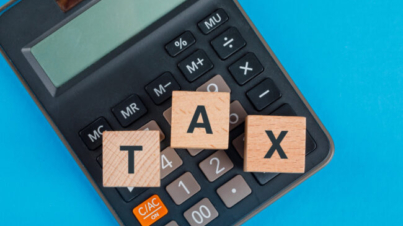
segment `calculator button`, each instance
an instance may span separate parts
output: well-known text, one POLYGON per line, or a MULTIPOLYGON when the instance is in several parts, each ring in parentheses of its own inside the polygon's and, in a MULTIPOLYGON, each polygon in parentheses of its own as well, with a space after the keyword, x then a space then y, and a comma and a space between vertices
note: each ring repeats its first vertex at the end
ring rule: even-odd
POLYGON ((102 163, 103 159, 102 161, 102 155, 99 155, 96 159, 96 160, 102 169, 102 165, 103 161, 102 163))
POLYGON ((221 25, 225 23, 229 18, 226 12, 222 9, 219 9, 198 23, 198 25, 201 31, 205 34, 207 34, 211 32, 217 28, 221 25))
POLYGON ((168 108, 167 110, 163 112, 163 115, 166 120, 167 121, 169 125, 171 125, 172 113, 172 108, 168 108))
POLYGON ((130 202, 131 201, 147 190, 146 188, 142 188, 126 187, 119 187, 121 188, 116 188, 119 193, 124 201, 126 202, 130 202))
POLYGON ((190 198, 202 189, 190 172, 187 172, 167 186, 166 189, 169 194, 173 200, 178 206, 190 198))
POLYGON ((262 110, 268 106, 281 97, 281 94, 277 87, 271 79, 266 79, 258 85, 249 91, 247 93, 248 98, 249 98, 257 110, 262 110))
POLYGON ((214 181, 229 171, 234 167, 234 165, 224 150, 220 150, 215 153, 200 163, 199 166, 209 181, 212 182, 214 181))
POLYGON ((106 120, 105 118, 101 117, 96 120, 79 132, 79 135, 83 141, 90 150, 94 150, 100 146, 101 146, 102 142, 102 133, 107 130, 112 130, 109 124, 106 120))
POLYGON ((164 134, 157 123, 155 123, 157 122, 153 120, 149 122, 137 130, 150 131, 159 131, 160 135, 160 141, 163 141, 165 139, 165 135, 164 134))
POLYGON ((234 147, 242 159, 244 158, 244 148, 245 138, 245 134, 243 134, 238 137, 234 139, 232 143, 234 147))
POLYGON ((194 44, 195 44, 196 41, 193 35, 190 31, 187 31, 185 32, 173 40, 168 44, 165 47, 168 53, 173 57, 177 56, 178 55, 185 50, 194 44))
POLYGON ((202 50, 198 50, 184 60, 180 62, 178 66, 189 82, 192 82, 212 69, 214 66, 210 59, 208 57, 206 53, 202 50))
MULTIPOLYGON (((297 116, 296 112, 293 110, 289 104, 284 104, 273 112, 272 111, 271 115, 284 116, 297 116)), ((306 155, 310 154, 310 153, 316 149, 317 145, 308 131, 306 133, 306 155)))
POLYGON ((204 198, 199 202, 186 211, 184 212, 184 216, 190 225, 191 226, 205 226, 219 216, 219 214, 213 205, 208 198, 204 198))
POLYGON ((172 221, 167 224, 164 226, 179 226, 176 221, 172 221))
POLYGON ((115 116, 123 127, 127 127, 128 126, 134 122, 147 113, 147 110, 144 105, 140 98, 136 95, 132 95, 126 99, 122 102, 113 108, 112 111, 115 116))
POLYGON ((259 184, 264 185, 270 181, 278 175, 280 174, 277 173, 253 173, 253 174, 259 183, 259 184))
POLYGON ((158 195, 154 195, 133 209, 133 213, 142 226, 149 226, 157 221, 168 213, 168 210, 158 195))
POLYGON ((232 179, 219 188, 218 187, 217 192, 220 197, 226 206, 229 208, 233 207, 234 205, 238 203, 252 193, 252 191, 244 179, 241 175, 237 175, 232 179))
POLYGON ((176 90, 180 90, 180 86, 174 78, 171 73, 167 72, 166 72, 145 87, 146 90, 149 95, 156 105, 160 104, 172 97, 172 91, 176 90))
POLYGON ((193 157, 197 155, 203 151, 203 149, 187 149, 187 150, 192 157, 193 155, 193 157))
POLYGON ((230 123, 230 131, 232 130, 244 122, 246 117, 247 117, 247 114, 243 107, 240 103, 239 101, 235 101, 231 103, 230 108, 230 115, 229 119, 230 123))
POLYGON ((205 92, 226 92, 230 93, 231 91, 231 90, 221 75, 217 75, 211 79, 198 88, 196 91, 205 92))
POLYGON ((229 29, 212 41, 211 43, 213 47, 217 53, 220 57, 220 58, 224 60, 228 58, 233 54, 243 48, 246 44, 245 40, 243 38, 237 29, 233 28, 229 28, 229 29))
POLYGON ((250 53, 248 53, 243 57, 229 67, 229 70, 239 85, 243 85, 245 84, 253 78, 262 73, 264 69, 262 65, 255 55, 256 54, 250 53))
POLYGON ((182 159, 179 156, 174 149, 173 149, 169 147, 167 148, 161 152, 161 179, 165 178, 168 175, 181 166, 183 163, 182 159))

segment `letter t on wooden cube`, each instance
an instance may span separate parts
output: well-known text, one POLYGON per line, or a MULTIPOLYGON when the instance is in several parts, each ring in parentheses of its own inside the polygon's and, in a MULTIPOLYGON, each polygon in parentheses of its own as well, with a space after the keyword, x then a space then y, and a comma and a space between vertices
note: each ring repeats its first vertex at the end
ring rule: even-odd
POLYGON ((305 173, 306 125, 306 118, 302 117, 268 116, 248 116, 246 120, 244 170, 247 172, 260 172, 283 173, 305 173))
POLYGON ((103 183, 104 187, 160 187, 160 135, 158 131, 105 131, 103 134, 103 183))
POLYGON ((174 91, 172 101, 171 143, 171 147, 174 148, 201 149, 228 149, 229 133, 230 98, 230 93, 218 92, 196 92, 174 91))

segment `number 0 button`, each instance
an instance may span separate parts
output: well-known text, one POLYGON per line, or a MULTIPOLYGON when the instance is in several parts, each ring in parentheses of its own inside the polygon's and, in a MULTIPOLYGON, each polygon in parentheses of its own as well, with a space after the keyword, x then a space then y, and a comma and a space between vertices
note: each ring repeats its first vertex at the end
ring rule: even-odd
POLYGON ((212 204, 208 198, 205 198, 199 202, 189 209, 184 213, 184 216, 191 226, 202 226, 206 225, 216 218, 217 218, 219 214, 212 204))
POLYGON ((166 189, 169 194, 172 198, 174 202, 178 205, 182 204, 184 202, 201 190, 200 186, 190 172, 187 172, 167 186, 166 189))
POLYGON ((199 165, 201 169, 209 181, 212 182, 214 181, 226 173, 234 167, 234 165, 224 150, 220 150, 215 153, 200 163, 199 165))

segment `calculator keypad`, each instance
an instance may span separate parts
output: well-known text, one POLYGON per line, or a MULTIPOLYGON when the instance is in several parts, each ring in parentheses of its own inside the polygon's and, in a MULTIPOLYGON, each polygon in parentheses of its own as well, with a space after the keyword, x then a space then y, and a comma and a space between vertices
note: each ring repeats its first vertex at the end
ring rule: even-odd
POLYGON ((200 169, 202 170, 206 177, 210 182, 212 182, 216 180, 232 169, 234 166, 233 162, 230 159, 224 150, 219 150, 212 155, 210 156, 199 164, 200 169))
POLYGON ((243 48, 246 44, 246 42, 236 28, 229 28, 229 29, 220 35, 215 39, 211 42, 212 45, 215 50, 221 59, 225 60, 238 51, 243 48))
POLYGON ((192 54, 186 58, 186 59, 181 62, 180 62, 178 66, 189 82, 193 82, 194 81, 212 69, 214 66, 212 62, 207 55, 203 50, 198 50, 192 54))
POLYGON ((161 179, 163 179, 182 165, 183 163, 182 159, 179 156, 174 149, 173 149, 169 147, 167 148, 161 152, 161 179))
POLYGON ((112 111, 115 116, 123 127, 127 127, 134 122, 147 113, 147 110, 145 106, 141 100, 138 96, 134 94, 129 97, 119 104, 112 109, 112 111))
POLYGON ((146 90, 149 95, 154 102, 154 103, 158 105, 169 99, 172 95, 172 91, 176 90, 180 90, 180 86, 179 85, 170 72, 166 72, 145 87, 146 90))
POLYGON ((239 85, 243 85, 258 75, 263 72, 264 69, 263 66, 257 58, 254 53, 248 53, 229 67, 229 70, 239 85))
POLYGON ((208 198, 205 198, 193 206, 184 213, 184 216, 188 222, 191 226, 202 226, 206 225, 219 216, 219 214, 213 205, 208 198))
POLYGON ((230 208, 234 206, 234 205, 238 203, 252 193, 252 191, 249 186, 241 175, 237 175, 229 181, 216 190, 221 199, 228 208, 230 208))
POLYGON ((190 198, 202 189, 196 180, 190 172, 187 172, 174 181, 165 188, 173 200, 178 206, 190 198))

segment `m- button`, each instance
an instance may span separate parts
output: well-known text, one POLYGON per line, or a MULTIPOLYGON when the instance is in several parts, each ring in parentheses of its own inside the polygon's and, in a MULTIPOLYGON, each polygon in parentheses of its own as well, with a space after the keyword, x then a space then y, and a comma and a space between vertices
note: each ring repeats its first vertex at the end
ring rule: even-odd
POLYGON ((101 117, 96 120, 79 132, 79 134, 81 138, 86 145, 90 150, 94 150, 99 147, 102 143, 102 133, 105 131, 110 131, 112 130, 108 122, 107 122, 105 118, 101 117))
POLYGON ((175 90, 180 90, 180 87, 170 72, 166 72, 148 85, 145 88, 147 92, 155 104, 160 104, 169 99, 172 95, 172 91, 175 90))
POLYGON ((122 102, 113 108, 112 111, 115 116, 123 127, 127 127, 142 116, 147 113, 147 110, 140 98, 136 95, 132 95, 122 102))

